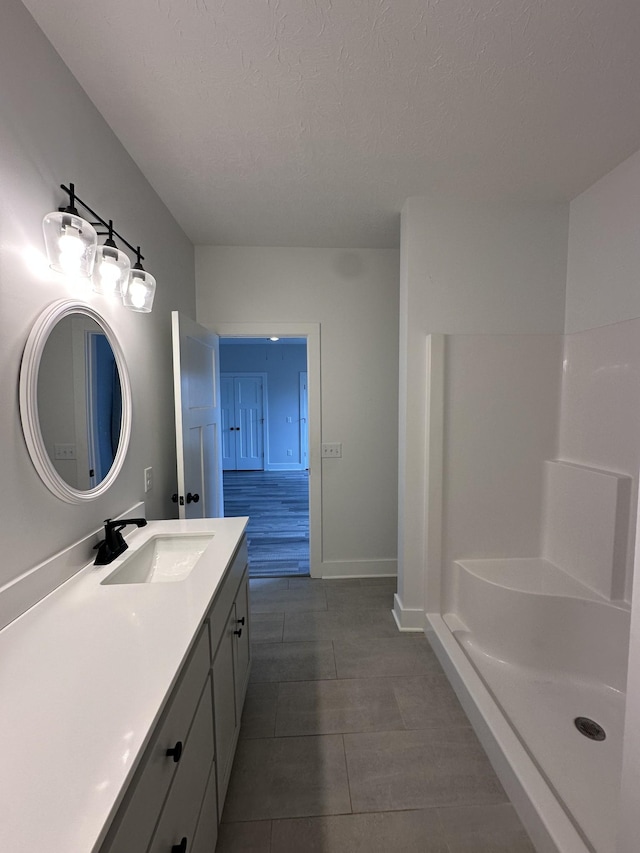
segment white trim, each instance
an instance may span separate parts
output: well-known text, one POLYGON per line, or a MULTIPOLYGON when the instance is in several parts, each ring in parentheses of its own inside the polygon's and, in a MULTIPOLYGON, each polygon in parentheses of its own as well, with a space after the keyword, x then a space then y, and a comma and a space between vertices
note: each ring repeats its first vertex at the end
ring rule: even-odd
POLYGON ((301 463, 265 463, 265 471, 285 471, 298 472, 306 470, 301 463))
POLYGON ((323 561, 321 568, 322 572, 321 577, 325 579, 336 578, 397 577, 397 561, 393 559, 361 559, 363 560, 329 561, 323 561))
POLYGON ((321 328, 320 323, 249 322, 227 323, 229 322, 212 323, 210 328, 221 337, 267 337, 272 336, 306 338, 307 346, 308 399, 309 433, 309 500, 310 522, 310 577, 323 577, 322 548, 322 471, 321 448, 321 366, 320 362, 321 328))
POLYGON ((401 632, 422 632, 424 624, 424 611, 416 609, 408 609, 403 607, 401 599, 397 592, 394 596, 394 604, 392 612, 398 628, 401 632))
POLYGON ((73 300, 58 300, 44 309, 34 324, 26 342, 20 372, 20 413, 25 440, 34 466, 46 487, 59 498, 70 504, 80 504, 93 500, 108 490, 115 480, 123 466, 130 439, 132 416, 131 387, 123 351, 112 328, 96 310, 84 302, 73 300), (39 420, 37 395, 38 375, 41 360, 49 335, 57 323, 65 317, 79 313, 95 321, 105 334, 112 348, 120 377, 122 400, 122 418, 119 444, 112 467, 102 482, 92 489, 82 491, 71 486, 63 480, 54 467, 45 447, 39 420))
POLYGON ((426 351, 426 401, 425 494, 424 566, 425 577, 423 606, 425 611, 436 612, 440 610, 442 577, 443 478, 444 452, 444 390, 445 368, 445 336, 441 334, 429 334, 427 338, 426 351))
POLYGON ((441 615, 437 613, 427 613, 426 622, 433 630, 428 634, 428 638, 472 725, 520 819, 529 834, 538 853, 588 853, 588 848, 546 781, 511 727, 491 694, 447 627, 441 615))

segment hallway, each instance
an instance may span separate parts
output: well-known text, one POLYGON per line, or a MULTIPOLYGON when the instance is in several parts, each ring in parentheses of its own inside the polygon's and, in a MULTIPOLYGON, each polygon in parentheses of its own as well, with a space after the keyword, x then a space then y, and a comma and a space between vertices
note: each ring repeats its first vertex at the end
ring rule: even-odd
POLYGON ((399 634, 391 613, 395 577, 330 581, 283 578, 251 580, 253 666, 237 750, 216 853, 473 853, 535 853, 424 635, 399 634))
POLYGON ((308 471, 224 471, 224 516, 249 516, 250 520, 247 529, 250 577, 309 576, 309 500, 308 471))

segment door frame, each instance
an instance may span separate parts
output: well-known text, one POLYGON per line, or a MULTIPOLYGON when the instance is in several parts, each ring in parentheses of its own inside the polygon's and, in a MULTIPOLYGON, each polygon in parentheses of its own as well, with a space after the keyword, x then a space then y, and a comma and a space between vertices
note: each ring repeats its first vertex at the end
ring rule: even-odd
POLYGON ((220 337, 251 338, 277 336, 281 338, 290 337, 306 338, 307 346, 307 355, 309 442, 308 454, 309 476, 309 523, 310 545, 310 577, 322 577, 322 475, 321 452, 321 408, 320 323, 277 322, 239 322, 235 323, 223 322, 212 323, 209 328, 220 337))

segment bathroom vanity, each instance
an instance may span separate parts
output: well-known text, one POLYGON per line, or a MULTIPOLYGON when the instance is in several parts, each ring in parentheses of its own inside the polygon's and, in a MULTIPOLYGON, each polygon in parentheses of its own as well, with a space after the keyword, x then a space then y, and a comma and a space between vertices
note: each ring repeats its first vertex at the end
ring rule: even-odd
POLYGON ((211 853, 215 848, 218 826, 231 771, 250 666, 250 639, 245 518, 152 522, 128 536, 129 549, 109 566, 87 566, 0 632, 0 723, 4 737, 2 769, 0 773, 0 849, 23 853, 147 853, 211 853), (153 551, 146 577, 140 568, 153 551))

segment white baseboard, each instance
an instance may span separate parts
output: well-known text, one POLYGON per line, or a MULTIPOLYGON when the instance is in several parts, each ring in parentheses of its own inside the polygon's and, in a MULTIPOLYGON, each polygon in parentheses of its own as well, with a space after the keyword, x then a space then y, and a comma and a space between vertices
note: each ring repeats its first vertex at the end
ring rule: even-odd
POLYGON ((423 610, 404 608, 397 592, 394 596, 394 606, 392 612, 399 630, 405 632, 423 632, 425 627, 425 615, 423 610))
POLYGON ((397 576, 397 559, 372 559, 370 560, 324 561, 320 564, 320 575, 323 579, 338 578, 392 577, 397 576))
MULTIPOLYGON (((103 531, 101 527, 29 570, 0 589, 0 630, 29 609, 91 562, 95 556, 94 547, 103 531)), ((139 502, 126 511, 115 516, 119 518, 144 515, 144 502, 139 502)), ((131 529, 124 533, 125 537, 131 534, 131 529)))
POLYGON ((301 463, 274 463, 266 462, 264 468, 265 471, 300 471, 305 470, 305 465, 301 463))

